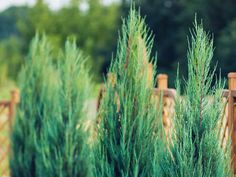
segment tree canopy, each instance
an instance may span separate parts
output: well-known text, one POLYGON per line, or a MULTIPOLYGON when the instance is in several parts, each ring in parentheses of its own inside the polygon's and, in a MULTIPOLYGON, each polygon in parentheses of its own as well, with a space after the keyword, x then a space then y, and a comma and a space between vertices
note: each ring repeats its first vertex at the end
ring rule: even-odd
MULTIPOLYGON (((187 75, 187 67, 186 56, 187 42, 186 37, 189 33, 189 26, 192 26, 192 22, 196 16, 201 19, 205 27, 206 31, 210 31, 214 34, 215 48, 215 55, 213 59, 213 64, 218 63, 224 77, 229 72, 235 70, 236 66, 236 62, 233 62, 235 54, 234 50, 232 49, 236 41, 235 32, 236 10, 235 12, 236 5, 234 0, 228 0, 223 3, 219 0, 190 0, 192 1, 184 0, 134 0, 137 6, 140 6, 140 9, 142 16, 146 16, 146 22, 153 32, 155 36, 154 48, 153 51, 157 51, 159 71, 167 73, 171 76, 171 84, 173 87, 174 83, 175 75, 178 61, 180 64, 181 70, 181 74, 187 75)), ((122 10, 124 14, 127 14, 131 1, 129 0, 123 0, 122 10)))
MULTIPOLYGON (((0 39, 1 43, 0 48, 1 52, 0 55, 1 71, 5 73, 1 77, 1 81, 8 79, 16 80, 19 69, 27 53, 30 41, 37 31, 42 33, 46 33, 55 48, 60 49, 68 37, 76 37, 78 46, 90 57, 90 63, 96 81, 102 82, 103 74, 107 72, 111 57, 116 48, 116 40, 118 36, 117 30, 121 24, 121 16, 127 15, 131 0, 125 0, 115 1, 111 4, 105 4, 100 0, 71 0, 69 4, 57 10, 53 10, 42 0, 37 0, 37 3, 31 7, 11 7, 0 13, 0 39), (84 3, 87 4, 86 8, 81 7, 84 3)), ((173 86, 177 64, 179 61, 182 73, 186 76, 187 71, 186 56, 185 52, 187 48, 186 36, 189 34, 189 27, 197 14, 199 20, 202 18, 206 31, 210 31, 214 34, 215 48, 215 56, 212 63, 218 62, 220 68, 223 76, 236 68, 236 62, 232 62, 235 57, 234 47, 236 42, 235 32, 236 24, 236 5, 234 0, 228 0, 223 3, 219 0, 194 0, 190 1, 184 0, 134 0, 137 7, 140 7, 141 15, 146 17, 147 24, 153 32, 155 37, 153 51, 153 55, 157 51, 159 71, 170 75, 170 84, 173 86)))

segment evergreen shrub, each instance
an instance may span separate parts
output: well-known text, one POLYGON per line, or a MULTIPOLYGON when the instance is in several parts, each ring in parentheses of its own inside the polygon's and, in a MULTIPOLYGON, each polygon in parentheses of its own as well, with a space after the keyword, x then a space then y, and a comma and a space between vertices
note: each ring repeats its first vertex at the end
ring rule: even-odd
POLYGON ((175 104, 175 116, 173 117, 174 129, 172 137, 172 143, 167 146, 169 147, 163 147, 163 151, 160 160, 161 172, 156 176, 173 177, 222 177, 231 176, 230 164, 229 145, 225 149, 221 147, 221 141, 219 135, 219 122, 224 110, 224 104, 222 100, 222 91, 225 83, 219 78, 214 85, 212 81, 215 74, 215 69, 211 70, 211 63, 213 55, 213 41, 211 36, 204 31, 202 24, 199 25, 195 20, 194 28, 191 32, 191 36, 189 42, 189 46, 187 58, 188 64, 188 77, 183 87, 183 96, 180 96, 181 91, 180 86, 180 80, 177 78, 177 96, 175 104))
MULTIPOLYGON (((131 9, 128 19, 123 21, 121 32, 118 43, 118 47, 116 56, 112 61, 109 71, 109 78, 106 82, 105 91, 99 112, 98 138, 94 145, 94 176, 101 177, 109 177, 113 176, 120 177, 143 177, 152 176, 158 167, 156 164, 152 166, 152 162, 158 155, 157 149, 158 145, 157 137, 158 127, 158 121, 159 112, 156 104, 152 96, 154 84, 154 73, 149 73, 150 63, 154 59, 150 56, 151 52, 153 39, 144 21, 140 16, 139 12, 131 9)), ((154 68, 155 71, 155 63, 154 68)))
POLYGON ((12 177, 66 177, 79 176, 84 177, 90 175, 90 161, 89 148, 87 142, 87 135, 84 131, 82 125, 86 117, 85 102, 88 97, 90 84, 90 80, 88 74, 88 70, 84 65, 85 58, 81 52, 76 47, 75 42, 66 41, 65 48, 56 63, 52 63, 52 50, 50 45, 45 36, 41 38, 38 34, 32 42, 28 58, 21 74, 19 83, 21 92, 21 100, 17 112, 13 128, 12 136, 10 165, 12 177))

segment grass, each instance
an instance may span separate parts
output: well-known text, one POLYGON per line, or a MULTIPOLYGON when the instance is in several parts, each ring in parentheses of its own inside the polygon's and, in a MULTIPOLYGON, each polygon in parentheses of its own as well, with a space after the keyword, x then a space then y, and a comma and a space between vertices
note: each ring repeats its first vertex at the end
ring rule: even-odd
POLYGON ((11 91, 15 89, 16 87, 14 82, 12 81, 7 81, 7 82, 0 84, 0 102, 3 100, 9 100, 11 96, 11 91))

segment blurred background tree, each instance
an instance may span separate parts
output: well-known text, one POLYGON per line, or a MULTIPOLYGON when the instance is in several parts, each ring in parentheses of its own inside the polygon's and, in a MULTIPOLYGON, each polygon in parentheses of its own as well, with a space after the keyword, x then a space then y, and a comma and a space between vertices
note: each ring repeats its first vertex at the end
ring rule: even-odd
MULTIPOLYGON (((99 83, 103 81, 103 76, 106 72, 112 57, 112 53, 116 50, 116 43, 118 35, 118 30, 121 24, 121 16, 126 16, 132 0, 109 0, 114 3, 108 4, 101 0, 70 0, 69 4, 57 10, 52 10, 44 0, 37 0, 34 6, 25 6, 11 7, 5 10, 0 13, 0 69, 1 73, 0 82, 16 79, 19 69, 24 62, 24 58, 28 50, 29 43, 36 31, 46 33, 56 49, 62 46, 67 37, 75 37, 77 40, 77 44, 86 54, 90 56, 89 63, 92 68, 94 80, 99 83)), ((158 64, 158 73, 163 72, 169 74, 170 78, 170 85, 173 86, 176 72, 177 63, 180 63, 182 74, 186 74, 186 55, 187 45, 186 38, 196 14, 199 19, 203 19, 203 23, 206 30, 214 33, 215 51, 214 63, 218 62, 219 66, 222 71, 222 75, 226 76, 228 72, 236 70, 236 53, 234 49, 236 46, 236 4, 234 0, 225 0, 223 4, 220 0, 134 0, 136 6, 140 6, 141 15, 146 16, 146 22, 153 32, 155 36, 153 55, 157 52, 158 64)))
POLYGON ((10 79, 15 80, 20 67, 24 62, 24 58, 28 50, 29 44, 36 31, 40 33, 46 33, 49 39, 53 44, 55 51, 64 45, 64 41, 68 38, 77 38, 77 44, 86 54, 90 56, 89 63, 92 69, 95 82, 102 82, 103 77, 102 76, 109 64, 113 52, 116 48, 116 41, 118 36, 118 32, 117 30, 120 18, 119 15, 120 6, 116 3, 105 5, 99 0, 71 0, 68 5, 58 10, 51 10, 43 0, 37 0, 36 4, 32 7, 12 7, 0 13, 0 20, 1 24, 0 31, 0 64, 2 76, 0 82, 10 79), (5 74, 3 75, 3 70, 5 74))
MULTIPOLYGON (((205 29, 213 33, 214 37, 215 55, 212 63, 218 62, 220 68, 223 76, 227 76, 227 73, 231 71, 236 71, 236 52, 232 49, 236 47, 236 10, 236 4, 234 0, 225 0, 223 4, 221 0, 190 0, 192 1, 184 0, 135 0, 136 5, 140 6, 141 14, 146 17, 147 23, 153 31, 155 36, 154 50, 158 55, 158 72, 164 72, 170 74, 171 86, 173 86, 176 73, 177 63, 179 63, 183 74, 186 75, 187 68, 186 57, 187 44, 186 35, 189 34, 189 30, 196 15, 198 19, 202 19, 205 29)), ((127 14, 131 1, 129 0, 122 0, 122 13, 127 14)))

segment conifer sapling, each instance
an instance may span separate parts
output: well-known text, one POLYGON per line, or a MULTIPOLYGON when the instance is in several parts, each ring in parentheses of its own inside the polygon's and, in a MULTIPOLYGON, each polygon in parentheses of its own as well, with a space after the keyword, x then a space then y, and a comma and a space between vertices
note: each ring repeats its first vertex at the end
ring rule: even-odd
POLYGON ((66 41, 65 50, 58 61, 56 65, 52 63, 52 56, 49 44, 45 37, 41 38, 37 35, 32 43, 29 56, 25 66, 21 74, 20 84, 21 94, 21 100, 13 128, 11 149, 11 175, 14 177, 40 177, 49 176, 68 177, 89 176, 89 157, 89 149, 87 145, 86 133, 77 124, 81 125, 86 116, 84 108, 84 104, 89 92, 89 82, 88 71, 84 65, 84 57, 76 47, 75 42, 66 41))
POLYGON ((212 82, 215 70, 211 71, 210 67, 213 54, 213 41, 209 35, 204 31, 202 25, 198 25, 195 20, 195 26, 191 33, 191 37, 189 42, 188 59, 188 78, 184 86, 183 97, 180 97, 180 82, 178 78, 177 83, 177 95, 175 109, 175 115, 173 119, 174 126, 174 130, 172 138, 172 143, 168 145, 168 148, 163 147, 164 151, 160 163, 161 167, 160 176, 171 177, 175 176, 176 177, 223 177, 231 175, 230 168, 230 158, 228 148, 224 149, 221 147, 221 143, 218 132, 219 132, 219 128, 218 124, 223 112, 222 92, 223 86, 221 79, 220 78, 212 88, 212 82))
POLYGON ((155 133, 157 132, 157 124, 158 114, 157 107, 152 98, 152 90, 154 86, 153 79, 153 73, 150 73, 148 69, 152 60, 150 55, 152 46, 152 36, 148 35, 148 30, 143 20, 135 10, 131 9, 129 18, 123 22, 121 33, 118 44, 118 48, 116 56, 111 65, 109 71, 109 78, 106 84, 105 93, 100 108, 99 115, 101 119, 98 130, 98 140, 94 146, 95 165, 94 176, 101 177, 109 177, 113 176, 120 177, 153 176, 157 166, 151 165, 152 160, 157 157, 156 146, 157 148, 157 137, 155 133))

